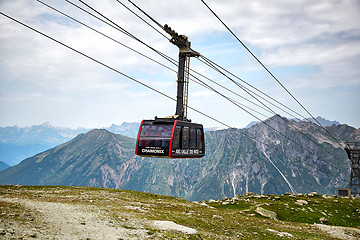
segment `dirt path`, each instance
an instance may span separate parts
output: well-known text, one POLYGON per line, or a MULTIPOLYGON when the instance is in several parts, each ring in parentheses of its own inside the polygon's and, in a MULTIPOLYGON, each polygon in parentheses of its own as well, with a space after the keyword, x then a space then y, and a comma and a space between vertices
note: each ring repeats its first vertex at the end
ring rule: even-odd
POLYGON ((360 238, 360 231, 359 229, 344 227, 335 226, 331 226, 320 224, 315 224, 315 226, 321 230, 321 231, 326 232, 333 237, 337 239, 348 240, 359 240, 360 238))
MULTIPOLYGON (((133 223, 139 228, 130 229, 119 226, 110 219, 104 219, 104 215, 100 210, 93 206, 74 205, 66 203, 62 203, 42 202, 24 199, 14 199, 0 198, 2 201, 23 206, 26 210, 27 218, 31 215, 30 219, 22 224, 18 222, 14 221, 1 222, 0 229, 2 237, 8 238, 25 238, 36 237, 44 239, 131 239, 144 239, 147 235, 147 230, 137 222, 133 223)), ((17 217, 23 217, 19 215, 17 217)))

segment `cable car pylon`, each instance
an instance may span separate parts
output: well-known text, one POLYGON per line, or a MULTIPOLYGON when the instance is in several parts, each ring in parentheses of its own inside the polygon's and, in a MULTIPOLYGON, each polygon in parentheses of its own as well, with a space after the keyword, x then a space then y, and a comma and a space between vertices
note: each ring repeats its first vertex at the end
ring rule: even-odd
POLYGON ((165 24, 163 28, 171 37, 170 42, 179 48, 179 58, 177 80, 177 98, 175 115, 164 118, 159 118, 155 117, 155 120, 143 120, 140 127, 137 139, 136 154, 140 156, 147 157, 183 158, 199 158, 205 155, 204 133, 202 124, 192 123, 187 117, 188 94, 189 80, 190 58, 199 56, 201 54, 191 49, 191 44, 185 35, 180 35, 165 24))
POLYGON ((191 49, 191 44, 188 39, 185 35, 180 35, 169 27, 166 23, 164 29, 171 37, 170 42, 179 48, 179 61, 178 68, 177 91, 177 100, 176 111, 175 115, 178 119, 183 121, 187 121, 187 115, 188 93, 189 75, 190 57, 199 57, 201 54, 191 49))

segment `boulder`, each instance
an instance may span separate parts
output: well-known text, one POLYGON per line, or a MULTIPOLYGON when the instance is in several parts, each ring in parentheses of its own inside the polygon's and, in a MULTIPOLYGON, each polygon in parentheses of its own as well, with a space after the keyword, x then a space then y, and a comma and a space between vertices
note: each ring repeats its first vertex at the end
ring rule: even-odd
POLYGON ((295 204, 302 206, 304 206, 308 205, 308 201, 299 199, 297 200, 296 200, 295 204))
POLYGON ((329 199, 334 197, 333 196, 329 196, 325 194, 321 196, 325 199, 329 199))
POLYGON ((275 212, 268 210, 265 209, 261 207, 257 207, 255 211, 257 213, 261 215, 262 216, 270 218, 274 220, 277 220, 277 214, 275 212))
POLYGON ((328 222, 328 219, 327 219, 323 217, 318 220, 322 223, 324 223, 328 222))
POLYGON ((313 196, 317 196, 319 194, 316 192, 310 192, 312 193, 308 194, 308 196, 313 197, 313 196))
POLYGON ((156 228, 162 230, 170 230, 182 232, 186 234, 197 234, 197 230, 192 228, 177 224, 171 221, 154 221, 153 223, 155 227, 156 228))

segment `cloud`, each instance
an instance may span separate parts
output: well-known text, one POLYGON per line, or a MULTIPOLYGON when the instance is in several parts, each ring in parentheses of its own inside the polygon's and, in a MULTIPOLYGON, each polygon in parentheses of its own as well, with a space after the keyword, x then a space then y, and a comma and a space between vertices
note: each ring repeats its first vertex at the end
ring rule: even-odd
MULTIPOLYGON (((356 0, 330 1, 317 1, 305 0, 289 1, 228 0, 224 1, 205 1, 250 49, 259 57, 264 64, 279 75, 282 82, 300 95, 310 88, 327 89, 348 86, 359 88, 360 36, 360 3, 356 0)), ((1 98, 15 108, 29 100, 41 105, 41 99, 48 99, 58 107, 64 102, 88 101, 96 109, 108 109, 108 116, 112 116, 111 99, 125 105, 138 109, 141 103, 151 98, 151 103, 167 103, 168 100, 120 75, 1 16, 0 21, 0 76, 1 98)), ((4 0, 0 3, 2 11, 110 66, 174 97, 176 92, 176 74, 171 71, 72 21, 47 8, 35 1, 21 0, 16 1, 4 0)), ((185 0, 180 2, 163 0, 151 1, 136 1, 135 2, 162 24, 168 24, 179 33, 189 36, 192 46, 203 54, 252 83, 257 84, 265 91, 273 91, 274 87, 270 78, 255 61, 200 1, 185 0)), ((88 3, 148 44, 177 60, 179 50, 159 34, 129 12, 114 0, 97 1, 89 0, 88 3)), ((97 20, 63 1, 45 1, 58 9, 80 20, 119 41, 176 70, 176 67, 146 47, 109 26, 97 20)), ((210 106, 217 106, 219 111, 227 108, 210 102, 214 94, 196 85, 191 83, 191 96, 199 102, 202 97, 206 99, 206 104, 198 105, 211 112, 217 111, 210 106)), ((229 86, 227 79, 215 73, 199 61, 191 60, 191 66, 219 83, 229 86)), ((234 118, 230 113, 222 113, 221 117, 234 118)), ((138 12, 130 3, 123 1, 126 5, 138 12)), ((5 122, 5 117, 1 117, 0 123, 5 122)), ((142 113, 134 113, 140 118, 142 113)), ((81 126, 81 118, 76 127, 81 126)))

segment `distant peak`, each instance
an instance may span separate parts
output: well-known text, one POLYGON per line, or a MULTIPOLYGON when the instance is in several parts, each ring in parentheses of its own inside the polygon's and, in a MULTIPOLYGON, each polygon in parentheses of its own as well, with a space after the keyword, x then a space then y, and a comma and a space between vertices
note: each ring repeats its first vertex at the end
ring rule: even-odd
POLYGON ((323 126, 329 126, 336 125, 340 125, 340 122, 336 121, 328 120, 320 116, 319 116, 315 118, 317 120, 315 121, 314 119, 310 118, 304 119, 304 120, 312 122, 316 124, 319 123, 323 126))
POLYGON ((53 126, 48 122, 44 122, 44 123, 40 125, 43 127, 49 128, 53 126))
POLYGON ((76 136, 73 140, 77 141, 78 140, 85 141, 89 141, 91 142, 95 140, 96 141, 98 141, 100 139, 108 138, 112 136, 114 134, 104 129, 94 129, 84 133, 82 133, 76 136))
POLYGON ((109 133, 109 134, 111 133, 107 130, 105 129, 95 129, 91 130, 88 132, 84 134, 94 134, 105 133, 109 133))

